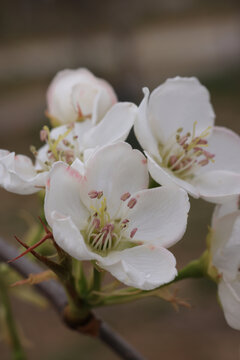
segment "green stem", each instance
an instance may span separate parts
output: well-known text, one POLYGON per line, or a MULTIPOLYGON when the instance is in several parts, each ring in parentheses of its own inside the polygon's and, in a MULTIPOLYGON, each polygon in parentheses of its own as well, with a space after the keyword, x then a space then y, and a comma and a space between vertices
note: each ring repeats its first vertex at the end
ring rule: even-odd
POLYGON ((199 278, 203 277, 207 275, 207 266, 206 268, 207 262, 206 264, 207 256, 208 256, 207 252, 204 252, 200 258, 192 261, 188 264, 182 269, 178 272, 178 274, 172 282, 176 282, 183 279, 190 278, 199 278))
POLYGON ((26 360, 26 357, 23 351, 20 340, 18 334, 16 326, 11 309, 10 300, 8 294, 7 287, 4 281, 2 274, 0 274, 0 296, 2 305, 4 309, 4 313, 9 335, 10 336, 13 353, 12 354, 13 360, 26 360))
POLYGON ((99 291, 101 287, 102 274, 94 265, 93 274, 93 290, 98 291, 99 291))
POLYGON ((84 297, 86 296, 88 290, 88 286, 84 271, 82 262, 78 260, 74 259, 73 262, 74 271, 75 285, 77 292, 79 296, 84 297))

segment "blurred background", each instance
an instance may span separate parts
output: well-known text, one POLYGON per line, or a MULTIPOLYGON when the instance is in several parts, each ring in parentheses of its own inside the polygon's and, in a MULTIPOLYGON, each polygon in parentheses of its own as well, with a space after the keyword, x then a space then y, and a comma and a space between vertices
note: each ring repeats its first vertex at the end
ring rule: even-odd
MULTIPOLYGON (((134 0, 130 1, 106 0, 99 1, 63 0, 0 0, 0 148, 30 155, 29 145, 40 146, 38 135, 42 126, 47 123, 44 113, 46 107, 45 96, 48 85, 56 72, 65 68, 87 67, 95 74, 106 79, 113 85, 120 99, 139 103, 142 97, 141 87, 147 86, 152 90, 167 78, 175 76, 197 76, 210 91, 218 125, 227 126, 239 133, 240 93, 240 2, 232 0, 134 0)), ((228 327, 217 303, 216 286, 204 280, 189 281, 177 285, 180 297, 189 301, 192 309, 181 308, 178 313, 168 304, 156 299, 143 300, 135 303, 102 309, 96 312, 137 348, 147 359, 154 360, 162 359, 195 360, 202 359, 235 360, 240 359, 240 333, 228 327)), ((92 360, 96 358, 105 360, 118 359, 105 346, 96 341, 76 334, 65 328, 51 308, 40 309, 13 298, 14 312, 26 339, 26 349, 29 359, 63 360, 72 359, 92 360)), ((39 213, 38 203, 35 196, 21 196, 8 193, 0 188, 0 236, 12 241, 14 234, 23 236, 27 229, 26 217, 32 216, 36 219, 39 213)), ((205 246, 205 238, 213 209, 212 205, 199 200, 192 203, 188 229, 184 239, 172 248, 180 268, 190 260, 200 255, 205 246)), ((10 353, 5 343, 0 342, 0 360, 10 359, 10 353)))

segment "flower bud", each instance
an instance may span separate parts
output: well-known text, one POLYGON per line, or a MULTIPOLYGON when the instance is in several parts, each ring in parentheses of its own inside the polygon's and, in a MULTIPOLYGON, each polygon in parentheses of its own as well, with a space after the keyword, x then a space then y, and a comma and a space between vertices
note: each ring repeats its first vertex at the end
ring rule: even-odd
POLYGON ((91 72, 83 68, 73 70, 64 70, 60 72, 55 76, 50 85, 47 92, 47 109, 46 114, 49 118, 53 126, 70 123, 78 121, 83 121, 89 119, 95 124, 99 121, 117 100, 114 90, 107 82, 94 76, 91 72))

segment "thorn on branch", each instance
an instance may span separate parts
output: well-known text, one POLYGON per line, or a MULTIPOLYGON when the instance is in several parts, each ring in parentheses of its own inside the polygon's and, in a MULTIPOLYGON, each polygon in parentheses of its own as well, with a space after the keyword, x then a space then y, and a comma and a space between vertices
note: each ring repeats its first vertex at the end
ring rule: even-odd
MULTIPOLYGON (((40 240, 35 244, 30 247, 27 246, 27 250, 25 251, 21 254, 13 259, 10 260, 6 263, 10 263, 14 261, 15 261, 33 250, 39 246, 48 239, 53 239, 53 237, 52 233, 48 233, 40 240)), ((26 248, 26 244, 25 244, 16 236, 15 235, 15 239, 22 245, 26 248)))
POLYGON ((38 218, 42 225, 46 233, 46 234, 50 234, 51 232, 48 228, 47 226, 41 218, 39 215, 38 218))

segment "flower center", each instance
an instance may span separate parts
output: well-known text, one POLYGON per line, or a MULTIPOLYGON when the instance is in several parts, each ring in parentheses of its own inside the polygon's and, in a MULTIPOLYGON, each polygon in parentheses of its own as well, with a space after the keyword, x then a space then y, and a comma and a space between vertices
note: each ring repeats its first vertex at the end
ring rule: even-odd
POLYGON ((40 140, 45 141, 49 148, 46 155, 47 160, 43 161, 38 157, 38 153, 35 147, 31 147, 30 149, 35 157, 37 158, 37 162, 41 165, 42 170, 39 170, 39 172, 44 171, 48 171, 51 167, 54 162, 59 161, 63 161, 70 166, 76 157, 80 158, 81 153, 79 148, 79 144, 77 140, 78 136, 72 135, 72 141, 67 140, 66 137, 70 134, 73 129, 73 126, 69 125, 66 131, 62 134, 58 135, 57 139, 52 138, 50 132, 49 128, 45 125, 40 132, 40 140))
MULTIPOLYGON (((128 237, 125 231, 129 228, 130 222, 126 217, 119 215, 120 211, 124 202, 128 200, 127 206, 129 211, 136 205, 137 201, 135 198, 130 198, 130 193, 124 193, 120 199, 120 205, 117 213, 112 219, 107 209, 107 202, 106 197, 104 197, 102 191, 93 190, 88 193, 89 197, 93 200, 93 205, 90 206, 90 216, 88 225, 83 232, 83 235, 87 244, 91 247, 93 251, 100 253, 104 256, 111 250, 120 249, 137 245, 132 240, 137 231, 137 228, 132 229, 128 237)), ((126 211, 125 215, 127 215, 126 211)))
POLYGON ((182 134, 184 128, 179 128, 174 135, 171 136, 167 142, 164 147, 160 146, 159 150, 162 157, 162 162, 163 166, 174 172, 174 174, 178 176, 183 179, 187 179, 192 178, 196 170, 201 167, 206 165, 210 162, 214 162, 214 157, 215 155, 207 151, 208 143, 207 138, 210 133, 211 126, 205 130, 198 136, 195 135, 197 122, 194 122, 192 134, 189 132, 185 134, 182 134))

